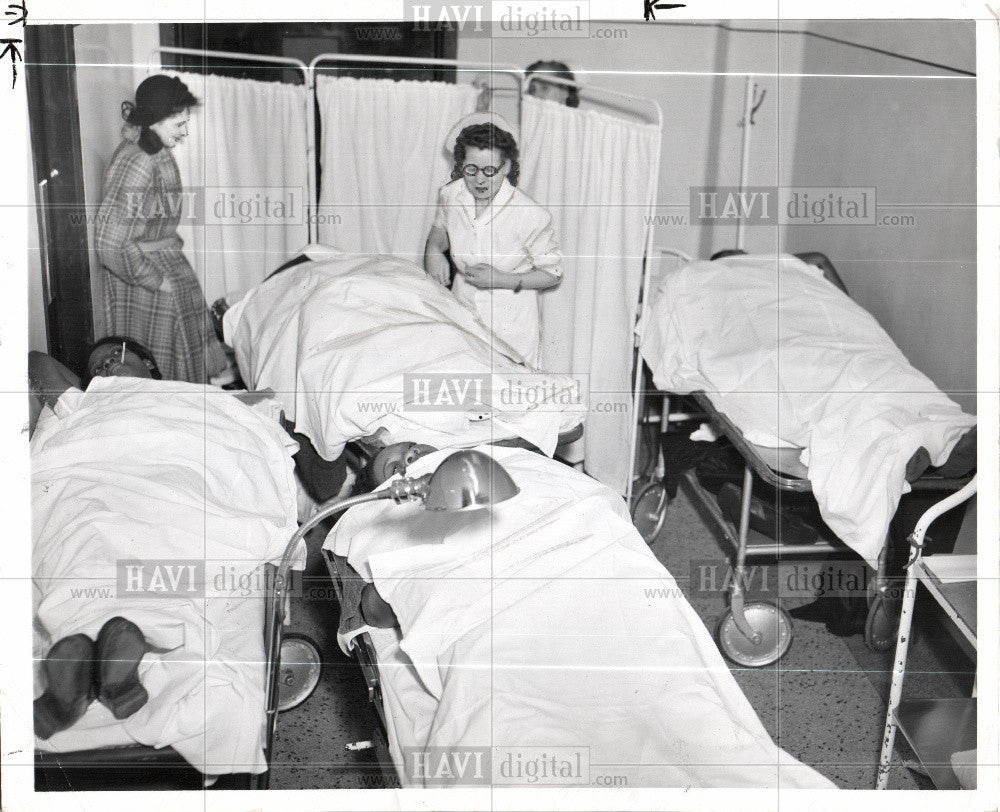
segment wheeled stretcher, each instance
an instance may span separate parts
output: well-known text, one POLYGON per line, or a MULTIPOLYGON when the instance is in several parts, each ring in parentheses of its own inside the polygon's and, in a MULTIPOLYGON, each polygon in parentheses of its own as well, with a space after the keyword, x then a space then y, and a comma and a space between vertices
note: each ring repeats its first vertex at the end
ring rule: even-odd
MULTIPOLYGON (((843 544, 822 539, 807 545, 765 540, 751 543, 750 516, 754 481, 758 478, 779 492, 808 494, 812 488, 806 468, 800 461, 801 448, 771 448, 750 443, 731 419, 717 409, 703 392, 695 392, 688 396, 698 409, 696 415, 684 414, 685 419, 700 415, 739 452, 744 464, 739 523, 734 523, 724 514, 715 496, 703 486, 693 468, 684 473, 683 478, 692 496, 705 510, 731 547, 734 558, 734 572, 729 589, 730 607, 719 626, 719 643, 726 656, 740 665, 755 667, 767 665, 781 658, 792 642, 792 619, 782 608, 771 603, 757 601, 747 602, 744 587, 747 560, 805 558, 848 552, 843 544)), ((633 519, 650 542, 662 526, 668 507, 666 489, 661 481, 653 481, 637 493, 632 510, 633 519)), ((875 633, 881 613, 886 611, 885 597, 890 585, 887 570, 890 537, 887 533, 878 561, 878 567, 869 599, 869 614, 865 632, 868 646, 884 649, 886 641, 875 633)), ((950 494, 966 486, 969 478, 949 479, 928 474, 910 484, 914 492, 950 494)), ((665 401, 664 415, 670 409, 665 401)), ((670 426, 666 418, 662 425, 670 426)))

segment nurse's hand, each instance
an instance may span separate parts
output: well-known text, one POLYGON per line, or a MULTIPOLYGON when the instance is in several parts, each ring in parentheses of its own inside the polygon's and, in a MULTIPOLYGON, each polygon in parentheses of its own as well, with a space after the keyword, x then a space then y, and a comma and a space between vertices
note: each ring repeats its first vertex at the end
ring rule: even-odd
POLYGON ((479 289, 491 289, 512 287, 506 284, 506 278, 511 275, 498 270, 488 263, 478 263, 464 268, 463 275, 467 283, 479 289))

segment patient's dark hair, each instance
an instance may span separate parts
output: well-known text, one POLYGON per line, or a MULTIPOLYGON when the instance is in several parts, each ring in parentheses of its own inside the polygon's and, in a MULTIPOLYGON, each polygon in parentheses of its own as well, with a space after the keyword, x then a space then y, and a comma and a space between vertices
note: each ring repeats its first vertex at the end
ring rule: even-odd
POLYGON ((511 134, 491 123, 469 125, 461 131, 456 141, 453 151, 455 162, 451 175, 452 181, 463 177, 462 168, 465 162, 466 151, 468 147, 483 149, 498 149, 511 166, 507 179, 512 186, 516 186, 519 173, 518 150, 516 142, 511 134))
POLYGON ((86 389, 93 377, 90 373, 89 360, 95 351, 107 345, 115 345, 119 346, 124 343, 127 350, 132 352, 144 362, 149 370, 152 378, 156 380, 162 380, 162 374, 152 353, 145 346, 131 338, 122 336, 107 336, 90 346, 85 355, 85 368, 81 377, 83 388, 86 389))
MULTIPOLYGON (((531 74, 537 73, 546 74, 575 82, 575 76, 566 64, 558 61, 546 60, 540 60, 529 65, 525 72, 530 81, 531 74)), ((564 85, 558 85, 567 88, 568 94, 565 104, 568 107, 575 108, 579 106, 579 94, 576 87, 568 87, 564 85)), ((536 80, 544 81, 545 75, 539 75, 536 80)), ((531 84, 529 80, 529 93, 531 84)))
POLYGON ((733 256, 746 255, 747 251, 740 249, 723 249, 710 256, 710 261, 713 261, 733 256))

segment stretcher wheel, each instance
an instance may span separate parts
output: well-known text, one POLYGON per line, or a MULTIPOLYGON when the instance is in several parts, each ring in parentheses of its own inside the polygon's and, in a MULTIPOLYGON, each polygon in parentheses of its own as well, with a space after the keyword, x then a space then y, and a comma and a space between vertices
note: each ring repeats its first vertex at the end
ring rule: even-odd
POLYGON ((322 669, 322 660, 317 644, 308 636, 296 633, 283 635, 281 646, 281 658, 278 676, 278 712, 287 711, 300 705, 307 700, 319 683, 322 669))
POLYGON ((870 650, 878 652, 888 651, 896 645, 901 611, 901 601, 879 594, 870 605, 865 626, 864 639, 867 646, 870 650))
POLYGON ((631 514, 634 525, 647 543, 652 543, 662 528, 666 517, 669 500, 664 486, 659 482, 651 482, 640 490, 634 501, 631 514))
POLYGON ((779 660, 788 650, 792 641, 792 620, 786 611, 770 603, 764 602, 751 602, 744 605, 744 615, 751 628, 761 635, 761 640, 756 644, 742 633, 737 626, 731 608, 725 615, 719 625, 717 635, 720 647, 725 656, 736 664, 747 667, 763 667, 779 660))

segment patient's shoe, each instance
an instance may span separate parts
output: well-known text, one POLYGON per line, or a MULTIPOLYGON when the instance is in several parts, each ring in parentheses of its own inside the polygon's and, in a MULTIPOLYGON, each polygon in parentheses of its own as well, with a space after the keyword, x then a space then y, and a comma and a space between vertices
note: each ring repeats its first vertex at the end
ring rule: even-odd
POLYGON ((83 716, 95 697, 95 643, 84 634, 77 634, 59 640, 49 651, 44 664, 47 686, 43 695, 34 701, 33 713, 35 734, 42 739, 48 739, 54 734, 70 727, 83 716))
POLYGON ((957 478, 969 475, 977 468, 977 426, 973 426, 956 444, 945 463, 938 467, 934 472, 939 476, 947 478, 957 478))
POLYGON ((913 483, 922 476, 928 467, 930 467, 931 459, 928 450, 921 445, 908 461, 905 470, 905 478, 907 482, 913 483))
POLYGON ((146 642, 141 630, 132 622, 122 617, 116 617, 106 622, 98 634, 96 656, 98 669, 99 701, 111 710, 116 719, 123 719, 133 714, 148 701, 148 693, 138 680, 138 666, 147 649, 146 642))

